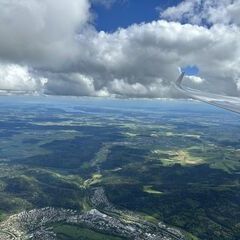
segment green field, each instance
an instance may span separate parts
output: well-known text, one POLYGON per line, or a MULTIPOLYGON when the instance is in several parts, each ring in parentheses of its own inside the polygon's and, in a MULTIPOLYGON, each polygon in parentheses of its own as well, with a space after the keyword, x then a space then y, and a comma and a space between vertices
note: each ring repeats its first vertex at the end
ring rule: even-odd
MULTIPOLYGON (((58 208, 74 209, 81 213, 92 209, 88 197, 95 187, 101 187, 105 189, 108 200, 117 208, 123 211, 128 210, 136 214, 143 216, 150 221, 160 221, 183 230, 187 233, 189 239, 212 240, 240 240, 240 126, 239 119, 234 115, 210 109, 201 109, 197 112, 193 103, 183 103, 184 108, 180 110, 174 104, 156 101, 140 106, 131 105, 131 101, 127 103, 119 101, 119 105, 109 107, 103 106, 99 103, 90 107, 88 103, 83 103, 54 108, 49 104, 44 105, 21 103, 1 107, 0 142, 0 219, 4 220, 10 215, 21 211, 50 206, 58 208)), ((97 232, 87 228, 68 225, 62 223, 53 227, 58 234, 59 239, 121 239, 116 237, 97 232)))
POLYGON ((112 240, 123 240, 123 238, 118 237, 107 234, 102 233, 93 231, 93 230, 83 227, 72 225, 62 224, 58 224, 53 227, 54 231, 57 235, 57 238, 60 240, 107 240, 105 239, 112 240))

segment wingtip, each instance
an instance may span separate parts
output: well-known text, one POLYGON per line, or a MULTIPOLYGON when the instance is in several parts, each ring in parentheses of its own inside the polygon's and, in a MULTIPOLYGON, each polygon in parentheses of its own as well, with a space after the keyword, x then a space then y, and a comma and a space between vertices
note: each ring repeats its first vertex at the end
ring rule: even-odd
POLYGON ((179 88, 180 87, 185 74, 185 72, 182 72, 178 79, 176 80, 176 84, 179 88))

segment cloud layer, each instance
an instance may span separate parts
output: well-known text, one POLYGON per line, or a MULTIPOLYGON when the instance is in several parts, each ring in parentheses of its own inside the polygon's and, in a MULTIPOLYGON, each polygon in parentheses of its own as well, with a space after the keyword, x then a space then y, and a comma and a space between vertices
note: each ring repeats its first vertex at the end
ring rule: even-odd
POLYGON ((44 86, 47 82, 47 79, 42 77, 34 76, 34 74, 29 71, 28 67, 24 67, 14 64, 4 64, 0 65, 0 84, 1 88, 0 90, 12 91, 16 90, 19 91, 23 91, 34 92, 36 91, 41 92, 44 86))
POLYGON ((76 35, 85 25, 89 19, 90 15, 89 10, 90 5, 87 0, 60 0, 62 1, 54 0, 0 0, 0 55, 2 60, 17 63, 33 65, 33 67, 46 68, 60 68, 62 64, 65 64, 75 58, 78 51, 78 44, 76 40, 76 35))
POLYGON ((240 86, 240 29, 237 15, 240 8, 237 8, 240 1, 204 1, 204 8, 202 7, 203 1, 185 1, 179 5, 165 10, 160 15, 168 20, 160 20, 149 23, 133 25, 126 29, 120 29, 113 33, 97 32, 91 24, 92 18, 90 10, 90 2, 86 0, 59 1, 55 0, 0 0, 0 36, 0 70, 0 88, 23 89, 41 91, 47 94, 56 95, 99 96, 142 97, 180 97, 171 87, 171 82, 177 78, 178 68, 190 65, 196 65, 200 70, 200 77, 188 77, 187 84, 215 92, 238 95, 240 86), (217 19, 218 13, 224 7, 226 17, 224 21, 217 19), (208 27, 200 26, 209 19, 208 27), (192 24, 182 24, 186 21, 192 24), (205 9, 204 12, 198 9, 205 9))
POLYGON ((198 25, 207 24, 214 24, 218 23, 225 24, 235 24, 240 25, 240 0, 185 0, 176 6, 170 7, 161 13, 161 17, 170 20, 185 22, 189 22, 193 24, 200 24, 198 25))

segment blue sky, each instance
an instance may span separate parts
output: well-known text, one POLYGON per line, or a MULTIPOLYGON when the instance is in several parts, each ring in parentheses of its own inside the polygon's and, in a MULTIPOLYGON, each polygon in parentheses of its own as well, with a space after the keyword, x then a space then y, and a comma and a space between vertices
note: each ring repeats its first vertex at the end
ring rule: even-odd
POLYGON ((116 30, 120 27, 125 28, 135 23, 138 24, 144 22, 150 22, 154 20, 159 20, 159 10, 162 9, 164 10, 168 7, 177 5, 177 4, 182 1, 178 0, 117 0, 109 9, 105 6, 97 1, 97 3, 93 4, 92 9, 96 16, 94 22, 95 26, 98 31, 103 30, 103 31, 112 32, 116 30))
MULTIPOLYGON (((116 0, 112 5, 107 7, 99 2, 98 1, 92 5, 92 10, 95 16, 94 23, 95 26, 98 31, 113 32, 120 28, 126 28, 133 24, 137 24, 145 22, 146 23, 151 22, 155 20, 159 20, 160 16, 159 17, 159 12, 168 8, 168 7, 175 6, 181 2, 181 0, 116 0)), ((191 75, 197 75, 199 71, 196 66, 184 66, 182 69, 186 74, 191 75)))

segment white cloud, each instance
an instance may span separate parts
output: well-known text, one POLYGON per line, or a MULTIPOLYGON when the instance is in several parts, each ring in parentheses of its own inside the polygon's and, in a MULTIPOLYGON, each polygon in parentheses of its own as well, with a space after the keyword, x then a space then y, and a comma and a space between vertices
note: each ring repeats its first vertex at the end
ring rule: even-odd
POLYGON ((82 29, 89 19, 89 5, 88 0, 60 0, 0 0, 0 58, 13 62, 29 64, 43 68, 50 67, 54 68, 59 67, 74 59, 78 50, 76 39, 76 33, 82 29))
POLYGON ((205 80, 203 78, 196 76, 187 76, 187 78, 191 81, 196 84, 202 84, 205 80))
POLYGON ((30 72, 27 66, 23 66, 12 64, 1 64, 0 67, 0 90, 8 90, 29 91, 41 91, 41 90, 47 82, 47 78, 35 77, 30 72))
POLYGON ((92 32, 79 37, 79 42, 81 47, 87 51, 80 58, 78 68, 82 71, 93 76, 96 89, 100 89, 107 86, 111 92, 124 95, 125 90, 127 95, 151 97, 156 96, 162 97, 173 96, 170 87, 170 83, 176 79, 178 74, 178 66, 197 65, 200 69, 201 73, 201 77, 209 81, 210 86, 210 90, 236 95, 236 84, 234 80, 240 73, 239 67, 240 62, 239 55, 240 51, 240 47, 238 39, 240 38, 240 29, 235 26, 216 25, 209 29, 202 27, 188 24, 184 25, 178 23, 162 21, 159 21, 146 24, 134 25, 126 29, 121 29, 112 34, 101 32, 92 32), (149 88, 153 85, 157 85, 158 87, 154 94, 149 88))
MULTIPOLYGON (((25 74, 12 69, 8 71, 4 70, 0 76, 0 87, 10 85, 13 89, 22 86, 27 88, 42 89, 46 94, 88 96, 106 96, 141 97, 175 97, 179 96, 171 89, 171 84, 178 76, 178 68, 190 65, 196 65, 200 70, 200 77, 187 78, 186 83, 201 88, 207 85, 209 91, 220 92, 235 95, 239 95, 240 63, 240 29, 238 25, 221 24, 217 21, 208 28, 196 25, 160 20, 145 24, 135 24, 126 29, 120 29, 113 33, 97 32, 90 24, 89 2, 85 0, 60 1, 54 0, 0 0, 0 59, 5 62, 11 62, 10 66, 18 66, 25 74), (40 78, 49 79, 46 84, 41 84, 40 78)), ((187 0, 181 9, 179 16, 192 9, 193 5, 187 0)), ((237 8, 233 9, 230 3, 228 10, 232 20, 236 15, 237 8)), ((6 69, 6 64, 0 64, 0 69, 6 69)), ((209 9, 218 9, 220 5, 215 8, 211 5, 209 9)))
POLYGON ((99 96, 103 97, 105 96, 109 96, 109 94, 106 88, 103 88, 99 90, 96 90, 94 84, 94 80, 91 76, 85 75, 78 73, 64 73, 60 74, 51 74, 50 77, 51 81, 48 81, 45 85, 45 93, 52 95, 64 95, 85 96, 99 96))
POLYGON ((185 0, 176 6, 170 7, 165 10, 161 13, 161 17, 170 20, 188 22, 201 25, 206 23, 211 24, 221 23, 222 24, 235 24, 240 25, 240 0, 185 0))
POLYGON ((143 85, 142 83, 138 82, 134 83, 130 83, 127 81, 123 79, 114 79, 114 80, 110 82, 109 86, 110 92, 117 96, 128 97, 135 97, 154 98, 165 97, 167 92, 168 95, 170 90, 169 86, 164 87, 162 84, 161 80, 157 81, 154 82, 147 85, 143 85))

